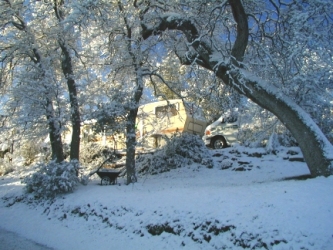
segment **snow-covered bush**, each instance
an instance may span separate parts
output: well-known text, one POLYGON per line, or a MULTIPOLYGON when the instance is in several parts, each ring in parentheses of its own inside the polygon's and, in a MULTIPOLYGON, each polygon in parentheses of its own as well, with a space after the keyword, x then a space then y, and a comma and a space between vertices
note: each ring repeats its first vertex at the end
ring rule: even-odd
POLYGON ((138 171, 139 174, 144 174, 148 173, 153 175, 156 174, 166 172, 171 170, 169 169, 174 169, 180 167, 185 164, 185 159, 179 156, 175 155, 171 156, 173 157, 168 156, 164 150, 159 150, 151 154, 140 155, 136 160, 136 164, 138 171))
POLYGON ((22 145, 20 149, 20 153, 25 160, 25 165, 28 166, 34 162, 38 154, 41 153, 41 148, 40 150, 39 144, 33 141, 27 141, 22 145))
POLYGON ((276 153, 277 148, 280 146, 279 139, 278 141, 278 136, 277 134, 273 132, 270 137, 268 141, 267 142, 266 147, 266 151, 269 153, 276 153))
POLYGON ((175 169, 194 162, 204 165, 209 168, 213 168, 213 161, 210 153, 204 144, 200 137, 192 134, 182 133, 183 134, 177 133, 166 139, 167 143, 163 147, 152 154, 147 154, 139 156, 137 160, 138 173, 146 173, 155 174, 168 171, 171 169, 175 169))
POLYGON ((201 138, 195 135, 186 133, 181 133, 183 134, 174 134, 170 139, 166 145, 165 148, 167 155, 171 156, 175 154, 182 156, 182 157, 194 162, 201 163, 202 159, 207 157, 208 151, 201 138))
POLYGON ((234 161, 227 159, 226 159, 222 161, 220 166, 221 170, 223 170, 231 168, 233 165, 234 161))
POLYGON ((27 193, 31 193, 37 198, 52 198, 58 194, 72 192, 79 182, 79 178, 77 176, 78 166, 78 162, 64 162, 60 163, 51 162, 48 164, 43 163, 38 165, 38 170, 34 173, 23 180, 23 183, 27 185, 25 188, 27 193))
POLYGON ((288 147, 298 146, 298 144, 294 137, 291 135, 290 131, 286 129, 284 133, 282 133, 278 134, 278 137, 280 145, 288 147))
POLYGON ((12 164, 9 163, 4 160, 5 159, 0 158, 0 176, 6 175, 7 174, 13 171, 14 171, 14 169, 12 165, 12 164))

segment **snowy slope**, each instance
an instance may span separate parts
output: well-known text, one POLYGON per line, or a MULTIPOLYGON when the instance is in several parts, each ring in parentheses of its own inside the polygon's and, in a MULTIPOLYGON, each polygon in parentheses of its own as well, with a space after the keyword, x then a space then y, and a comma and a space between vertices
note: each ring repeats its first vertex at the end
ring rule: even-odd
MULTIPOLYGON (((213 170, 195 164, 157 175, 141 177, 138 183, 132 185, 100 186, 98 177, 94 175, 87 186, 81 186, 73 193, 59 198, 52 202, 46 202, 37 206, 34 202, 20 201, 14 198, 21 196, 23 187, 16 172, 0 179, 0 196, 4 197, 0 203, 0 227, 19 234, 40 244, 56 249, 243 249, 244 247, 256 249, 333 249, 333 177, 302 180, 284 179, 295 176, 305 175, 309 173, 305 163, 287 160, 293 156, 283 147, 277 155, 263 155, 265 150, 237 147, 221 150, 211 150, 215 164, 213 170)), ((22 171, 20 176, 27 173, 22 171)))

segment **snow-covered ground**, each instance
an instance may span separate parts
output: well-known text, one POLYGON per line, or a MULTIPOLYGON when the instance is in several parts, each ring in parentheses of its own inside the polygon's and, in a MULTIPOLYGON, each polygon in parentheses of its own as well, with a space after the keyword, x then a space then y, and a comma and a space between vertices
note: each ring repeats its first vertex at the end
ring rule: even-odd
MULTIPOLYGON (((261 249, 333 249, 333 177, 302 180, 296 180, 289 177, 304 175, 309 173, 305 162, 289 161, 288 158, 297 157, 284 148, 276 155, 262 155, 265 150, 237 147, 220 150, 211 150, 215 164, 214 168, 210 169, 195 164, 157 175, 141 177, 134 185, 124 185, 124 179, 117 180, 122 185, 101 186, 98 176, 94 176, 87 186, 79 186, 74 193, 37 205, 33 202, 20 201, 23 187, 20 180, 27 172, 17 171, 0 178, 0 185, 0 227, 43 245, 56 249, 240 249, 244 248, 261 249)), ((0 246, 2 250, 7 246, 0 246)))

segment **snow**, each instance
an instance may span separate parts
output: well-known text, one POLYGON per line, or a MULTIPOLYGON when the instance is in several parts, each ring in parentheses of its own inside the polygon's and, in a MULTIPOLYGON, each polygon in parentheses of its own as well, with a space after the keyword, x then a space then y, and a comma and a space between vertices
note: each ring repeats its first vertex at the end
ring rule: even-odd
POLYGON ((265 154, 265 149, 246 148, 238 146, 221 150, 210 150, 216 165, 211 169, 195 164, 176 169, 157 175, 142 176, 137 184, 125 185, 123 179, 118 179, 119 185, 101 186, 99 177, 93 176, 87 186, 79 186, 75 192, 58 198, 51 202, 40 203, 19 201, 16 197, 21 197, 23 185, 21 180, 29 171, 17 171, 0 178, 0 197, 5 197, 0 200, 0 227, 42 245, 55 249, 212 249, 241 249, 246 246, 253 249, 333 249, 333 177, 321 177, 303 180, 292 179, 292 177, 310 174, 306 165, 302 162, 287 160, 293 157, 302 157, 298 148, 279 148, 277 155, 265 154))
POLYGON ((180 14, 171 12, 168 12, 166 13, 161 17, 167 20, 169 22, 171 22, 175 20, 181 19, 182 17, 180 14))

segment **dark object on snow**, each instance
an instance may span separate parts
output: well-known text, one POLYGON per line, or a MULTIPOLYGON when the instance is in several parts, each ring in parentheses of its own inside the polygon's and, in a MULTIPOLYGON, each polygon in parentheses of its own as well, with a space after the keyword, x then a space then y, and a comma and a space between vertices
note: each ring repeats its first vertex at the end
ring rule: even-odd
MULTIPOLYGON (((113 162, 118 159, 119 159, 119 156, 114 154, 107 159, 94 171, 89 174, 89 176, 91 176, 96 173, 101 179, 101 185, 113 185, 117 184, 117 177, 120 175, 121 171, 119 171, 112 169, 106 168, 102 168, 103 166, 107 166, 106 163, 109 162, 113 162)), ((117 164, 122 166, 124 164, 117 164)))
POLYGON ((121 172, 120 171, 116 171, 107 169, 101 169, 103 170, 99 170, 96 172, 97 174, 101 179, 101 185, 113 185, 117 184, 117 178, 121 172))
POLYGON ((293 157, 289 157, 289 161, 295 162, 294 161, 300 162, 304 162, 304 158, 303 157, 299 157, 295 156, 293 157))

